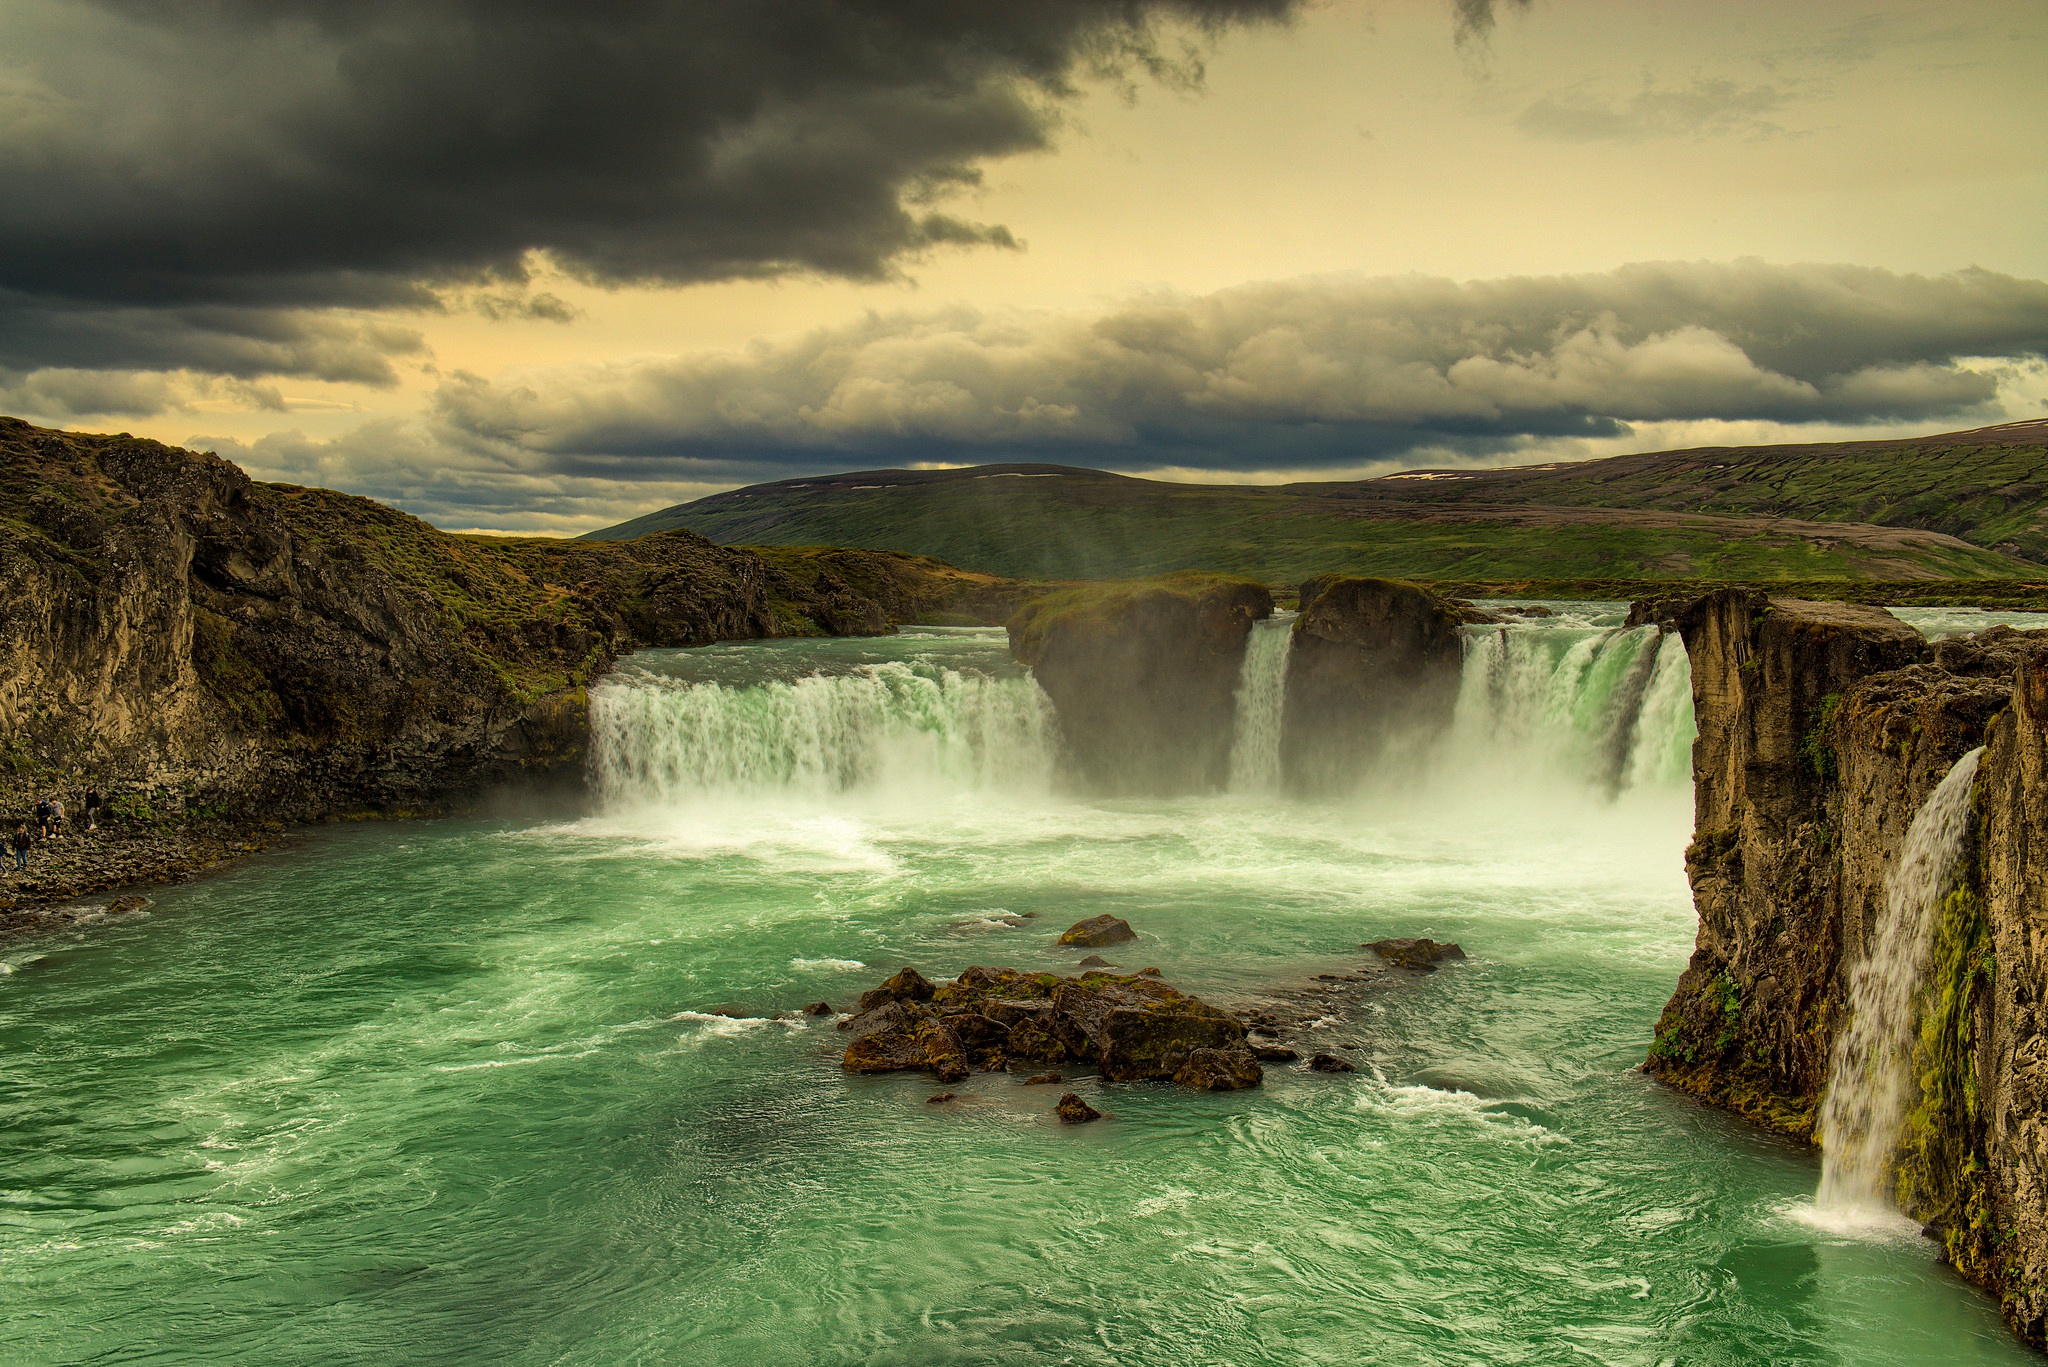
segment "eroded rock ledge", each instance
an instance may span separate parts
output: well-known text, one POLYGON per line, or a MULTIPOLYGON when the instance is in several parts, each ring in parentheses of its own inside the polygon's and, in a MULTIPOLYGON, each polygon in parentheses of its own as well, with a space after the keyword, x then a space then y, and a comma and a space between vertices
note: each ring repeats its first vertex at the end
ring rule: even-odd
POLYGON ((1995 630, 1932 645, 1880 608, 1805 602, 1734 589, 1690 600, 1639 604, 1634 619, 1663 621, 1681 632, 1690 656, 1699 735, 1694 752, 1696 831, 1686 864, 1701 922, 1694 956, 1659 1022, 1645 1069, 1669 1083, 1786 1133, 1811 1140, 1836 1033, 1845 1023, 1849 973, 1866 955, 1883 901, 1885 879, 1918 808, 1964 753, 1985 746, 1973 795, 1976 836, 1964 853, 1960 887, 1940 914, 1914 1069, 1921 1085, 1897 1154, 1901 1207, 1930 1226, 1954 1267, 1999 1296, 2009 1323, 2031 1343, 2043 1344, 2048 1309, 2048 946, 2048 634, 1995 630))

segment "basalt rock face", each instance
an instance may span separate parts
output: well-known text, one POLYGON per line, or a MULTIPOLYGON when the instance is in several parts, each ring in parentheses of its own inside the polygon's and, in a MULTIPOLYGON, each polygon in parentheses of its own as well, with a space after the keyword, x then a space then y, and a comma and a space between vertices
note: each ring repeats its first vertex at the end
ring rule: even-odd
MULTIPOLYGON (((1927 649, 1919 634, 1881 609, 1767 598, 1729 590, 1668 609, 1690 656, 1698 735, 1694 749, 1695 837, 1685 859, 1701 923, 1693 959, 1659 1022, 1647 1069, 1666 1081, 1799 1137, 1810 1137, 1840 1010, 1844 907, 1859 900, 1839 875, 1841 854, 1831 800, 1837 789, 1827 731, 1857 683, 1916 661, 1927 649)), ((1880 790, 1907 798, 1861 814, 1861 822, 1900 833, 1945 767, 1913 795, 1936 759, 1911 776, 1859 758, 1850 781, 1866 799, 1880 790)))
POLYGON ((1695 954, 1659 1024, 1645 1069, 1669 1083, 1798 1137, 1811 1139, 1854 969, 1867 958, 1906 831, 1930 794, 1968 750, 1985 747, 1973 795, 1974 826, 1929 946, 1912 1067, 1916 1090, 1894 1155, 1899 1206, 1928 1226, 1957 1270, 1999 1295, 2013 1327, 2038 1346, 2048 1319, 2048 840, 2048 633, 1993 631, 1931 645, 1880 610, 1803 603, 1732 591, 1649 610, 1682 631, 1691 659, 1699 734, 1694 757, 1697 832, 1686 859, 1701 923, 1695 954))
MULTIPOLYGON (((1933 1112, 1934 1132, 1952 1141, 1934 1155, 1965 1176, 1946 1185, 1957 1199, 1943 1217, 1945 1244, 1958 1268, 1999 1292, 2009 1323, 2037 1347, 2048 1341, 2048 642, 2030 632, 2014 675, 2010 707, 1992 724, 1974 795, 1980 827, 1969 885, 1979 906, 1951 898, 1936 945, 1934 1006, 1952 1010, 1930 1035, 1950 1041, 1948 1067, 1929 1070, 1950 1080, 1941 1097, 1922 1097, 1923 1108, 1933 1112)), ((1928 1183, 1930 1198, 1944 1195, 1939 1183, 1928 1183)))
POLYGON ((1274 609, 1271 593, 1253 581, 1206 575, 1180 575, 1162 579, 1076 588, 1027 601, 1008 625, 1013 657, 1028 667, 1055 706, 1069 768, 1091 789, 1108 793, 1170 794, 1217 789, 1227 783, 1235 720, 1235 698, 1249 632, 1274 609))
POLYGON ((325 491, 258 483, 222 459, 141 440, 54 432, 0 418, 0 736, 0 806, 19 811, 40 791, 61 790, 76 811, 83 788, 97 785, 120 812, 206 810, 294 819, 345 811, 426 807, 507 779, 579 772, 588 722, 583 685, 630 649, 777 635, 889 629, 877 604, 839 583, 800 583, 752 553, 719 547, 686 532, 609 544, 453 536, 373 501, 325 491))
POLYGON ((1338 577, 1312 580, 1302 587, 1301 610, 1293 628, 1286 678, 1280 759, 1283 779, 1295 792, 1328 793, 1352 788, 1395 743, 1420 745, 1450 722, 1458 692, 1463 649, 1458 628, 1466 620, 1461 605, 1414 585, 1387 580, 1338 577))

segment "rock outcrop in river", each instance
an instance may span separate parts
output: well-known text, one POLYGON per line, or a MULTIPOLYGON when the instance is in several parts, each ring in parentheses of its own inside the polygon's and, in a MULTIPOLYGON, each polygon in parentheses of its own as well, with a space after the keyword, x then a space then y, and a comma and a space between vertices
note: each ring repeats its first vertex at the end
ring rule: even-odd
POLYGON ((1639 604, 1638 618, 1675 624, 1689 652, 1699 733, 1694 756, 1696 832, 1686 863, 1701 921, 1695 954, 1659 1024, 1646 1069, 1669 1083, 1793 1135, 1812 1139, 1837 1037, 1847 1024, 1851 974, 1870 957, 1889 874, 1915 815, 1964 754, 1983 745, 1973 798, 1975 819, 1954 874, 1956 889, 1934 914, 1912 1034, 1909 1091, 1896 1154, 1896 1198, 1907 1213, 1928 1224, 1956 1269, 1999 1295, 2010 1323, 2037 1345, 2048 1323, 2048 946, 2043 897, 2048 884, 2048 634, 1996 630, 1932 645, 1881 609, 1777 599, 1733 589, 1688 601, 1639 604))
POLYGON ((1462 605, 1415 585, 1382 579, 1333 577, 1304 584, 1287 667, 1280 758, 1283 781, 1294 792, 1339 792, 1354 787, 1394 743, 1423 746, 1449 723, 1457 700, 1463 649, 1458 627, 1467 619, 1462 605))
POLYGON ((10 745, 0 771, 0 809, 22 811, 48 786, 101 788, 120 810, 209 810, 290 819, 347 811, 422 807, 508 778, 580 769, 587 724, 583 685, 630 649, 766 636, 881 632, 908 607, 923 616, 951 606, 1000 621, 1018 597, 1001 582, 917 558, 860 552, 752 554, 678 531, 619 543, 455 536, 368 499, 255 481, 223 459, 133 438, 59 433, 0 418, 0 730, 10 745))
POLYGON ((1218 789, 1227 783, 1236 712, 1235 695, 1252 623, 1272 614, 1271 592, 1251 580, 1187 573, 1158 579, 1079 587, 1028 600, 1008 624, 1012 655, 1032 672, 1055 706, 1070 766, 1091 788, 1108 793, 1170 794, 1218 789))
POLYGON ((855 1035, 843 1058, 843 1068, 856 1073, 927 1071, 943 1082, 956 1082, 975 1072, 1075 1062, 1095 1066, 1109 1081, 1167 1080, 1203 1090, 1235 1090, 1259 1085, 1263 1075, 1238 1018, 1149 976, 1089 972, 1078 978, 975 966, 962 971, 957 980, 936 987, 908 968, 861 997, 860 1012, 840 1025, 855 1035))

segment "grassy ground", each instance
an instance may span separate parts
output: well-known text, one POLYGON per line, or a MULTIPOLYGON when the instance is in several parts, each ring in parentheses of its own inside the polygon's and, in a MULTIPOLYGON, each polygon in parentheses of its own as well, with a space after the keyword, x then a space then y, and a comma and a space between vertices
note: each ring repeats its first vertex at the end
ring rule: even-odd
POLYGON ((713 496, 592 535, 604 539, 683 525, 726 545, 827 544, 930 554, 964 567, 1020 578, 1115 578, 1194 570, 1247 575, 1275 585, 1330 571, 1430 580, 1902 580, 2048 577, 2029 557, 2048 559, 2048 438, 2021 432, 2006 438, 1954 437, 1902 442, 1665 453, 1550 467, 1286 487, 1232 487, 1173 484, 1051 466, 881 472, 786 482, 713 496))

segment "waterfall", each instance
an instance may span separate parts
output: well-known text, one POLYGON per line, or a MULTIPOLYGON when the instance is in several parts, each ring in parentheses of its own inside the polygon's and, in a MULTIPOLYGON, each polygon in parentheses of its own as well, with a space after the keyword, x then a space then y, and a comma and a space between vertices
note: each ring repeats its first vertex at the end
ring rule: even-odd
POLYGON ((1276 613, 1271 619, 1255 624, 1247 643, 1236 695, 1235 727, 1230 762, 1228 787, 1231 791, 1253 793, 1275 791, 1279 782, 1279 762, 1286 673, 1292 638, 1293 613, 1276 613))
POLYGON ((591 689, 592 763, 599 792, 607 803, 671 803, 720 794, 798 793, 818 796, 876 787, 1041 788, 1050 776, 1056 731, 1049 702, 1029 677, 1000 677, 917 662, 885 661, 843 672, 742 685, 687 681, 629 665, 591 689))
POLYGON ((1964 754, 1921 807, 1907 831, 1897 863, 1886 880, 1886 895, 1873 946, 1850 978, 1850 1019, 1836 1040, 1819 1123, 1824 1169, 1816 1205, 1823 1211, 1854 1215, 1890 1209, 1882 1191, 1903 1115, 1912 1098, 1911 1047, 1918 998, 1929 955, 1936 914, 1954 884, 1956 866, 1969 825, 1971 788, 1982 748, 1964 754))
POLYGON ((1688 660, 1679 637, 1649 625, 1630 629, 1537 622, 1467 629, 1463 672, 1451 744, 1465 762, 1506 762, 1522 772, 1533 766, 1570 776, 1613 795, 1639 787, 1675 785, 1690 775, 1690 747, 1695 734, 1688 660))

